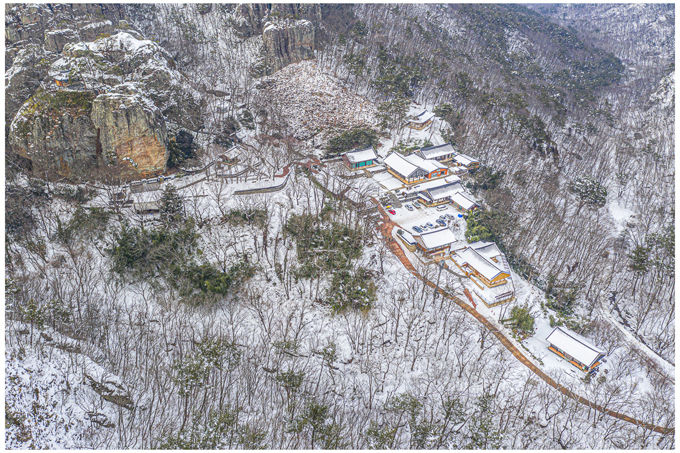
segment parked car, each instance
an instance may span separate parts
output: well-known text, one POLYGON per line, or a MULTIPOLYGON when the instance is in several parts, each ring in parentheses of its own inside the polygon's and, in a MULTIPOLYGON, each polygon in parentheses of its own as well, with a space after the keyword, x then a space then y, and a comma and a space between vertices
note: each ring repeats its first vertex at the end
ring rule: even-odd
POLYGON ((412 211, 414 210, 413 208, 410 204, 406 204, 405 206, 408 211, 412 211))
POLYGON ((422 233, 423 231, 423 229, 418 226, 414 226, 413 229, 415 231, 418 233, 422 233))
POLYGON ((422 207, 419 203, 415 202, 417 203, 413 203, 413 206, 417 209, 422 209, 422 207))
POLYGON ((391 205, 387 205, 386 204, 385 209, 388 210, 392 209, 392 206, 391 205))
POLYGON ((393 209, 388 209, 388 211, 387 212, 392 215, 395 215, 396 213, 397 212, 393 209))
POLYGON ((430 222, 429 222, 425 225, 430 228, 434 228, 434 225, 430 222))
POLYGON ((445 210, 449 207, 446 205, 440 205, 439 207, 438 205, 436 209, 439 211, 445 210))
POLYGON ((438 219, 437 219, 436 223, 440 225, 441 226, 446 226, 446 222, 442 221, 444 220, 438 219))

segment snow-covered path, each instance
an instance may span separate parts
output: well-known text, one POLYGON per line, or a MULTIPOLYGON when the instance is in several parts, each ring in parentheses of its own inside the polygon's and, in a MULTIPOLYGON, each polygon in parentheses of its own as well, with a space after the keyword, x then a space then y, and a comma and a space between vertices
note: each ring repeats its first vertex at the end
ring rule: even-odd
POLYGON ((531 360, 523 354, 509 338, 493 323, 475 309, 456 296, 450 294, 418 273, 408 259, 392 234, 392 230, 395 225, 376 199, 371 200, 377 205, 384 222, 380 229, 389 248, 412 274, 443 296, 453 301, 459 306, 465 310, 486 327, 519 361, 545 382, 565 395, 585 405, 608 415, 662 434, 674 434, 674 427, 664 427, 645 422, 609 409, 584 398, 556 381, 544 372, 531 360))

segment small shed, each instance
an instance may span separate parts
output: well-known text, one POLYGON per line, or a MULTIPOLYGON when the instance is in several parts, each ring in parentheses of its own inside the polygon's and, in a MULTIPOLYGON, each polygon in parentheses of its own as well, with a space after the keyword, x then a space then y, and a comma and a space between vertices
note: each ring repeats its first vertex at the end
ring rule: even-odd
POLYGON ((558 326, 545 338, 549 345, 549 350, 568 361, 574 366, 587 373, 591 372, 597 368, 606 354, 604 350, 595 346, 583 337, 564 327, 558 326))
POLYGON ((70 83, 70 79, 67 73, 59 73, 61 74, 56 74, 54 77, 54 81, 57 86, 60 87, 65 87, 69 85, 70 83))
POLYGON ((464 196, 462 192, 459 192, 452 194, 450 198, 452 203, 455 208, 464 213, 474 209, 478 207, 476 203, 465 196, 464 196))
POLYGON ((361 150, 354 150, 343 155, 342 160, 349 169, 357 169, 370 167, 375 165, 378 156, 372 146, 361 150))
POLYGON ((479 168, 480 164, 479 160, 473 158, 464 154, 457 154, 453 159, 456 165, 464 168, 468 170, 471 170, 479 168))
POLYGON ((141 202, 135 202, 133 206, 136 213, 143 214, 149 214, 156 213, 160 212, 160 206, 158 201, 145 201, 141 202))
POLYGON ((428 126, 432 123, 435 115, 432 113, 425 110, 420 113, 416 115, 411 119, 409 120, 408 125, 411 129, 421 130, 428 126))
POLYGON ((397 235, 404 244, 409 251, 413 252, 416 250, 417 244, 416 240, 414 238, 412 234, 407 231, 400 229, 397 231, 397 235))

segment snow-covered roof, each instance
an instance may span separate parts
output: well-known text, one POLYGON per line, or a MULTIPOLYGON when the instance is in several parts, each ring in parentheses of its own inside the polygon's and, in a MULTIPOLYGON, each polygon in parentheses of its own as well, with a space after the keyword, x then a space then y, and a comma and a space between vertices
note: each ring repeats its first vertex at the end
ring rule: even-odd
POLYGON ((415 116, 416 117, 410 121, 413 123, 420 124, 425 123, 433 119, 435 115, 432 113, 425 110, 419 114, 415 116))
POLYGON ((439 169, 447 169, 448 167, 435 160, 425 159, 414 153, 404 156, 393 152, 384 159, 385 164, 405 178, 410 176, 419 169, 428 174, 439 169))
POLYGON ((422 169, 428 173, 430 173, 436 170, 448 168, 447 166, 435 160, 429 159, 424 159, 418 155, 414 153, 405 156, 405 159, 412 164, 422 169))
POLYGON ((456 251, 456 256, 460 258, 456 260, 459 265, 463 266, 467 264, 489 281, 492 281, 504 272, 492 262, 487 259, 469 246, 463 249, 456 251))
POLYGON ((377 173, 383 171, 387 170, 386 169, 384 165, 373 165, 375 166, 365 168, 365 170, 371 173, 377 173))
POLYGON ((471 243, 470 247, 477 251, 481 255, 488 259, 498 256, 502 254, 496 243, 492 242, 480 241, 476 241, 478 242, 471 243))
POLYGON ((451 180, 449 177, 444 178, 440 178, 423 182, 411 187, 405 190, 408 193, 419 192, 427 190, 445 186, 452 183, 460 182, 460 178, 454 175, 451 180))
POLYGON ((448 183, 452 183, 459 182, 461 181, 461 178, 459 176, 455 175, 450 175, 443 179, 448 183))
POLYGON ((462 165, 467 166, 468 166, 473 163, 479 163, 479 161, 478 160, 466 155, 462 154, 457 154, 454 158, 454 160, 462 165))
POLYGON ((397 231, 397 235, 398 234, 404 238, 409 244, 415 244, 416 242, 412 234, 406 230, 405 229, 401 229, 397 231))
POLYGON ((443 229, 421 234, 420 237, 420 241, 425 248, 429 250, 449 245, 455 242, 456 238, 453 232, 447 228, 443 228, 443 229))
POLYGON ((456 154, 456 153, 453 147, 450 143, 445 144, 433 146, 422 148, 418 153, 422 158, 427 159, 434 159, 438 157, 445 156, 451 154, 456 154))
POLYGON ((393 152, 388 155, 384 160, 384 164, 397 173, 403 177, 407 178, 417 171, 418 167, 404 158, 404 157, 397 153, 393 152))
POLYGON ((466 211, 473 208, 473 207, 478 205, 473 201, 464 196, 462 192, 457 192, 451 196, 452 201, 459 205, 466 211))
POLYGON ((345 154, 345 155, 350 163, 354 163, 377 159, 377 155, 372 147, 369 147, 364 149, 352 151, 345 154))
POLYGON ((587 340, 579 335, 563 327, 558 326, 550 333, 546 339, 548 342, 569 355, 586 366, 591 367, 600 356, 607 352, 593 345, 587 340))
POLYGON ((464 189, 460 183, 456 182, 447 184, 437 187, 425 190, 429 196, 433 200, 437 200, 442 199, 447 197, 451 197, 457 193, 462 192, 464 189))
POLYGON ((136 212, 144 211, 159 210, 160 206, 159 201, 155 200, 153 201, 140 201, 134 202, 134 208, 136 212))

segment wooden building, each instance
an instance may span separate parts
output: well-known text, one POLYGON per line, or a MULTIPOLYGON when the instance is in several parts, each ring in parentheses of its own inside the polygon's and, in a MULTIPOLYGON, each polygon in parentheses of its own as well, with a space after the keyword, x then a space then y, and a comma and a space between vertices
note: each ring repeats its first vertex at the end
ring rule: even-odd
POLYGON ((372 146, 361 150, 356 150, 346 153, 342 156, 343 161, 348 168, 353 170, 371 167, 377 164, 377 155, 372 146))
POLYGON ((509 266, 504 256, 496 244, 492 242, 479 241, 455 250, 450 258, 460 270, 473 281, 479 290, 474 291, 486 305, 490 307, 509 302, 515 298, 514 286, 512 282, 509 266))
POLYGON ((498 267, 497 264, 479 254, 473 247, 467 247, 455 252, 456 258, 455 262, 462 271, 467 275, 473 275, 483 282, 488 287, 493 287, 502 285, 508 282, 506 279, 511 275, 498 267))
POLYGON ((403 183, 407 185, 411 185, 430 180, 445 177, 449 174, 449 170, 447 166, 434 160, 424 159, 414 153, 407 156, 403 156, 394 152, 388 155, 384 161, 388 171, 391 174, 403 183))
POLYGON ((433 122, 435 115, 429 111, 425 110, 410 119, 407 124, 409 128, 417 130, 423 130, 433 122))
POLYGON ((415 252, 418 244, 413 236, 407 231, 400 229, 397 230, 397 235, 404 244, 409 251, 415 252))
POLYGON ((447 143, 442 145, 432 146, 423 148, 416 152, 421 158, 426 159, 431 159, 435 160, 439 162, 448 162, 452 160, 457 154, 451 144, 447 143))
POLYGON ((68 74, 58 74, 54 76, 54 81, 56 86, 61 87, 65 87, 70 85, 70 80, 68 74))
POLYGON ((160 205, 158 201, 143 201, 139 202, 134 202, 133 208, 136 213, 143 214, 149 214, 156 213, 160 212, 160 205))
POLYGON ((607 352, 593 345, 586 339, 564 327, 558 326, 545 338, 549 345, 548 349, 559 356, 563 358, 580 370, 589 373, 595 370, 601 363, 607 352))
POLYGON ((425 206, 432 207, 445 204, 452 202, 452 197, 459 193, 465 191, 459 182, 454 182, 452 183, 447 183, 443 185, 426 189, 419 192, 418 195, 418 201, 425 206))
POLYGON ((479 207, 474 201, 473 201, 468 198, 460 191, 451 195, 450 198, 451 202, 456 209, 464 213, 466 213, 479 207))
POLYGON ((414 236, 417 244, 417 249, 424 255, 429 258, 437 258, 447 256, 450 252, 451 246, 457 241, 452 231, 447 228, 442 228, 442 229, 425 233, 418 236, 414 236))
POLYGON ((456 154, 453 159, 453 166, 461 167, 467 170, 473 170, 477 169, 481 165, 479 161, 469 156, 462 154, 456 154))

